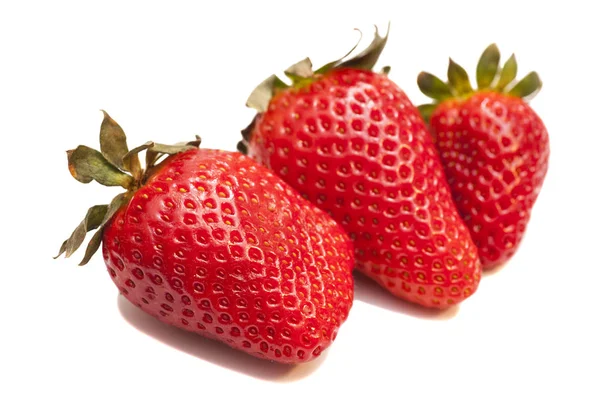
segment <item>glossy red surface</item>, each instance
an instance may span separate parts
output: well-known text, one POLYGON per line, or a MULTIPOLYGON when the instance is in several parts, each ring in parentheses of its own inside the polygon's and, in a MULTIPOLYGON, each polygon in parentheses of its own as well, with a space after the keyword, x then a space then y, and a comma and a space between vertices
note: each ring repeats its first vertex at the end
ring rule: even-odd
POLYGON ((431 129, 445 169, 445 173, 458 209, 470 230, 473 239, 479 250, 480 257, 484 268, 492 268, 505 262, 513 256, 521 242, 535 202, 540 191, 548 168, 549 150, 549 138, 544 124, 528 104, 519 98, 491 92, 475 93, 466 100, 452 100, 441 103, 431 117, 431 129))
POLYGON ((250 141, 248 154, 274 171, 313 203, 333 216, 354 240, 357 268, 398 297, 429 307, 444 308, 466 299, 477 289, 480 278, 480 265, 475 247, 453 203, 439 158, 421 117, 404 92, 384 75, 366 71, 336 69, 302 88, 282 91, 272 99, 267 111, 258 117, 250 141))
POLYGON ((341 324, 346 320, 353 301, 352 245, 345 233, 330 217, 303 199, 272 173, 240 153, 199 149, 172 156, 163 168, 135 193, 129 204, 118 212, 104 234, 103 253, 111 278, 127 299, 163 322, 222 341, 233 347, 257 356, 287 363, 305 362, 315 358, 333 342, 341 324))

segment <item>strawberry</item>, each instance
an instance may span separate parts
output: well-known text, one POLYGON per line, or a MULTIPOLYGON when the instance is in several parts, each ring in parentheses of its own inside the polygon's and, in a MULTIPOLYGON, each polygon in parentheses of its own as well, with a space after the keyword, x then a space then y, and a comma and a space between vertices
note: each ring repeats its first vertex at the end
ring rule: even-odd
POLYGON ((356 267, 397 297, 428 307, 444 308, 458 303, 475 293, 480 279, 480 266, 476 249, 452 201, 439 158, 419 112, 402 90, 387 77, 387 67, 382 74, 371 71, 387 40, 376 32, 372 44, 354 58, 332 62, 313 72, 310 60, 306 59, 290 67, 285 73, 292 80, 289 86, 274 75, 262 83, 248 99, 248 105, 259 111, 252 123, 244 132, 238 149, 274 171, 309 200, 331 215, 346 231, 354 242, 356 267))
POLYGON ((102 153, 84 146, 68 152, 69 169, 76 179, 85 183, 95 180, 108 186, 122 186, 128 191, 117 196, 110 204, 90 208, 86 217, 59 251, 69 257, 83 241, 87 231, 98 228, 91 240, 82 263, 86 264, 102 242, 103 257, 112 280, 127 299, 162 322, 218 340, 252 355, 284 363, 299 363, 314 359, 333 342, 342 323, 346 320, 353 301, 352 244, 345 233, 328 215, 309 203, 274 174, 239 152, 198 149, 199 141, 173 146, 149 143, 128 151, 124 132, 106 113, 100 135, 102 153), (147 170, 143 172, 136 154, 146 149, 147 170), (169 156, 157 164, 162 155, 169 156))
POLYGON ((472 88, 466 71, 450 59, 447 84, 429 73, 420 73, 418 83, 423 92, 434 99, 434 103, 419 107, 423 114, 429 121, 430 130, 440 154, 455 203, 475 242, 484 269, 490 269, 504 263, 514 255, 521 242, 535 202, 541 189, 548 168, 549 152, 549 140, 547 130, 540 118, 527 103, 541 89, 541 82, 536 72, 529 74, 519 82, 515 81, 517 66, 514 54, 507 60, 503 68, 499 68, 500 53, 496 45, 492 44, 483 53, 477 67, 477 91, 472 88))

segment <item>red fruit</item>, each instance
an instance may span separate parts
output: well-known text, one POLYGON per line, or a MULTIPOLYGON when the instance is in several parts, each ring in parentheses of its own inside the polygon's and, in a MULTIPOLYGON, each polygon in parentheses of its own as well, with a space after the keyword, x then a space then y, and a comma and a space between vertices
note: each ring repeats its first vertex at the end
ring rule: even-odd
POLYGON ((245 139, 238 148, 274 171, 309 200, 334 217, 345 229, 354 243, 357 268, 398 297, 429 307, 444 308, 468 298, 477 289, 480 278, 480 267, 475 247, 453 204, 437 153, 420 114, 401 89, 384 74, 370 71, 387 39, 377 36, 366 51, 348 61, 331 63, 313 73, 308 58, 285 71, 293 83, 289 87, 273 76, 263 83, 249 99, 249 104, 260 111, 244 135, 245 139))
POLYGON ((85 220, 60 250, 69 256, 82 242, 86 231, 100 227, 91 242, 83 262, 87 262, 102 240, 104 260, 113 281, 127 299, 161 321, 223 342, 253 355, 284 363, 299 363, 314 359, 333 342, 341 324, 346 320, 353 301, 352 245, 343 230, 327 215, 303 199, 285 183, 266 169, 240 153, 195 148, 199 142, 181 146, 145 145, 150 165, 146 173, 142 173, 136 154, 140 148, 128 153, 122 129, 106 115, 101 134, 102 154, 82 146, 69 153, 69 166, 75 178, 83 182, 95 179, 101 183, 124 186, 129 190, 115 199, 111 205, 92 207, 85 220), (153 163, 164 153, 172 154, 157 166, 153 163), (133 177, 122 172, 131 171, 133 177))
POLYGON ((422 73, 417 80, 423 92, 436 100, 433 105, 420 106, 422 111, 430 120, 430 128, 441 157, 454 200, 463 219, 469 228, 473 239, 478 249, 483 268, 489 269, 505 262, 511 258, 521 243, 534 204, 540 191, 548 168, 549 150, 549 137, 543 122, 523 98, 531 99, 542 86, 536 73, 531 73, 518 83, 513 82, 517 68, 514 55, 508 60, 503 69, 499 70, 498 66, 500 55, 496 45, 490 45, 482 55, 477 70, 478 91, 472 90, 466 71, 451 60, 448 71, 449 85, 430 74, 422 73))

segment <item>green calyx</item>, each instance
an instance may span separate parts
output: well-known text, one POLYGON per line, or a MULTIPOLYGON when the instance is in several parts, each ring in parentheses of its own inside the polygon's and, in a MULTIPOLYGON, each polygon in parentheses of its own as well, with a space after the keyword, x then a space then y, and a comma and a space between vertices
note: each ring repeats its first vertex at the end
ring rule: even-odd
POLYGON ((445 100, 457 98, 466 98, 478 91, 492 91, 522 98, 529 101, 538 93, 542 86, 542 82, 536 72, 531 72, 519 81, 515 80, 517 73, 517 65, 514 53, 501 68, 500 63, 500 53, 496 44, 491 44, 483 52, 477 65, 476 74, 477 89, 473 89, 468 74, 464 69, 450 58, 447 75, 448 79, 446 83, 437 77, 427 72, 421 72, 417 79, 418 86, 425 95, 433 99, 433 103, 419 106, 420 112, 427 122, 438 104, 445 100))
MULTIPOLYGON (((348 58, 354 51, 362 39, 362 32, 361 37, 355 46, 341 58, 326 64, 314 71, 312 61, 308 57, 292 65, 284 71, 284 75, 291 82, 288 84, 274 74, 268 77, 255 88, 246 101, 246 106, 254 109, 258 112, 252 121, 242 132, 242 140, 237 144, 237 150, 246 155, 252 131, 258 116, 266 111, 273 96, 280 91, 292 88, 298 89, 307 86, 320 76, 332 70, 343 68, 350 68, 366 70, 372 70, 379 58, 386 44, 389 32, 389 24, 385 36, 381 36, 376 25, 373 39, 367 48, 353 57, 348 58)), ((384 66, 381 73, 387 75, 390 70, 390 66, 384 66)))
POLYGON ((105 186, 121 186, 127 191, 116 196, 110 204, 98 205, 89 208, 87 214, 68 239, 64 241, 56 258, 64 254, 68 258, 81 246, 87 233, 93 230, 97 230, 88 244, 84 257, 79 265, 85 265, 99 248, 102 238, 103 229, 117 211, 128 202, 135 191, 140 188, 160 165, 158 161, 165 155, 170 155, 196 148, 200 145, 200 138, 190 142, 173 145, 165 145, 148 142, 129 151, 124 130, 103 110, 104 117, 100 131, 100 151, 81 145, 74 149, 67 151, 68 167, 71 174, 78 181, 84 183, 95 181, 105 186), (142 169, 139 157, 139 153, 146 150, 146 170, 142 169))
MULTIPOLYGON (((314 71, 310 58, 306 58, 296 63, 288 68, 284 71, 285 76, 291 81, 291 85, 286 83, 276 75, 272 75, 256 87, 247 100, 246 105, 260 113, 266 110, 271 99, 278 90, 286 89, 292 87, 298 88, 306 85, 315 80, 318 76, 326 73, 332 70, 342 68, 351 68, 367 70, 371 70, 377 62, 386 44, 389 31, 388 25, 388 31, 384 36, 380 36, 378 29, 375 27, 374 37, 369 46, 361 52, 353 57, 347 58, 356 48, 362 39, 362 35, 356 45, 345 55, 339 59, 326 64, 314 71)), ((383 73, 389 72, 389 67, 384 67, 383 73)))

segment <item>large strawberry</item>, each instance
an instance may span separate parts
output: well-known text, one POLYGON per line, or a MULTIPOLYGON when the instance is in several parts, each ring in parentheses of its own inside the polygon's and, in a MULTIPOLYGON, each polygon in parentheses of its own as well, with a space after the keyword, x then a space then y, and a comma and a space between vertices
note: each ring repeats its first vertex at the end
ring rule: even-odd
POLYGON ((104 185, 124 187, 128 191, 117 196, 111 204, 91 207, 83 221, 60 249, 69 256, 82 244, 87 231, 98 228, 90 242, 82 264, 86 263, 102 242, 104 260, 113 281, 127 299, 161 321, 223 342, 253 355, 285 363, 299 363, 313 359, 332 343, 341 325, 346 319, 353 301, 353 266, 352 243, 340 227, 326 214, 302 198, 283 181, 249 158, 237 152, 198 149, 199 140, 186 145, 170 146, 149 143, 128 151, 123 130, 106 114, 100 135, 102 153, 84 146, 68 152, 69 168, 74 178, 85 183, 95 180, 104 185), (136 153, 146 150, 147 169, 143 172, 136 153), (156 163, 164 155, 169 155, 164 161, 156 163))
POLYGON ((474 293, 480 280, 480 267, 476 249, 452 201, 439 158, 421 116, 402 90, 387 77, 387 67, 382 74, 371 71, 387 40, 376 32, 375 38, 369 47, 355 57, 344 61, 335 61, 313 72, 310 60, 306 59, 289 68, 285 73, 292 80, 289 86, 274 75, 261 84, 249 98, 248 105, 259 111, 253 122, 243 133, 244 138, 238 148, 274 171, 309 200, 334 217, 347 231, 354 243, 357 268, 398 297, 429 307, 444 308, 460 302, 474 293))
POLYGON ((479 252, 483 267, 489 269, 505 262, 515 253, 523 237, 534 204, 540 191, 548 168, 549 150, 549 139, 545 126, 540 118, 527 103, 541 88, 541 82, 535 71, 529 74, 519 82, 515 81, 517 66, 514 55, 510 57, 503 67, 499 68, 500 54, 496 45, 490 45, 484 52, 477 67, 477 91, 472 88, 465 70, 450 59, 447 84, 429 73, 420 73, 418 83, 423 92, 434 99, 434 103, 420 107, 423 114, 429 120, 431 131, 440 154, 456 205, 469 229, 479 252))

